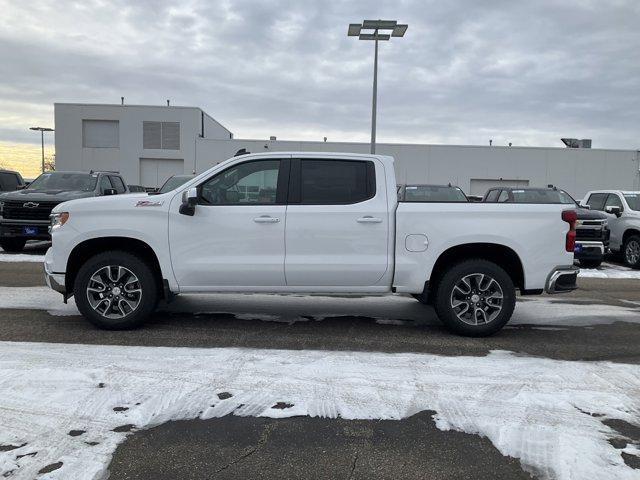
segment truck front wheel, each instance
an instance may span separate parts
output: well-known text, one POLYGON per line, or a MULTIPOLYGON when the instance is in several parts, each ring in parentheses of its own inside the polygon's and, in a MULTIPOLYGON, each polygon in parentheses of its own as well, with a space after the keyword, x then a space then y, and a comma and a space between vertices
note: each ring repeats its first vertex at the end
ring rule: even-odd
POLYGON ((439 318, 449 330, 460 335, 476 337, 489 336, 499 331, 510 319, 515 306, 515 289, 512 279, 502 268, 494 263, 480 259, 472 259, 455 264, 441 278, 437 286, 436 292, 435 307, 439 318))
POLYGON ((99 328, 113 330, 131 329, 140 326, 155 309, 158 301, 158 286, 152 269, 140 258, 130 253, 122 251, 111 251, 96 255, 87 260, 78 271, 74 285, 74 295, 77 307, 84 317, 99 328))

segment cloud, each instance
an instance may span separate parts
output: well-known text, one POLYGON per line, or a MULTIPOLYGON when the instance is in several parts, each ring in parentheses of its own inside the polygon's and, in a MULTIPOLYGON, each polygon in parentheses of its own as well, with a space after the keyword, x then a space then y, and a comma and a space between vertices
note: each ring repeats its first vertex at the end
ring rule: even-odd
POLYGON ((24 4, 15 0, 0 0, 3 17, 0 32, 0 140, 25 141, 24 130, 33 123, 53 124, 53 103, 66 101, 118 103, 123 94, 129 104, 163 104, 168 97, 175 104, 200 106, 232 130, 237 138, 277 136, 284 139, 367 140, 369 135, 373 44, 346 37, 346 24, 368 18, 395 18, 410 25, 405 37, 380 44, 378 141, 484 144, 492 137, 494 144, 559 145, 560 136, 593 137, 595 147, 638 148, 640 61, 640 31, 636 25, 640 7, 634 0, 605 2, 571 0, 526 2, 461 0, 456 2, 408 1, 375 4, 369 1, 325 2, 235 0, 221 1, 93 1, 73 2, 42 0, 24 4))

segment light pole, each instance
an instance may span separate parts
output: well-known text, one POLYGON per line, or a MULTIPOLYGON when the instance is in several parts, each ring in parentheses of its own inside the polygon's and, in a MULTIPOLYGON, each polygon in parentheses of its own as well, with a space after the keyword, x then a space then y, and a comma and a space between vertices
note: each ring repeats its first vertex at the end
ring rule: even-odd
POLYGON ((30 130, 36 131, 40 131, 41 133, 41 138, 42 160, 42 173, 46 172, 45 171, 45 167, 44 146, 44 132, 53 132, 54 130, 55 129, 44 127, 30 127, 30 130))
POLYGON ((356 36, 360 40, 371 40, 375 41, 374 65, 373 82, 372 115, 371 130, 371 153, 375 153, 376 135, 377 99, 377 79, 378 57, 378 41, 388 41, 392 37, 403 37, 408 27, 408 24, 399 24, 394 20, 364 20, 362 24, 349 24, 348 31, 348 36, 356 36), (361 31, 366 29, 367 33, 361 31), (386 33, 379 33, 381 31, 386 33))

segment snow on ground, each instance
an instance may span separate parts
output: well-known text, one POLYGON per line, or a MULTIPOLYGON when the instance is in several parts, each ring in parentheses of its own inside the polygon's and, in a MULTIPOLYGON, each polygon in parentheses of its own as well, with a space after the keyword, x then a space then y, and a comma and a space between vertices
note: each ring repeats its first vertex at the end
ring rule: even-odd
POLYGON ((580 269, 579 277, 586 278, 600 278, 623 279, 640 279, 640 270, 632 269, 623 265, 616 264, 605 262, 599 269, 580 269))
MULTIPOLYGON (((524 466, 544 478, 573 479, 638 479, 638 472, 625 465, 619 451, 606 441, 616 435, 601 420, 613 418, 636 424, 640 423, 640 366, 599 362, 572 362, 522 356, 498 350, 485 357, 450 357, 422 354, 391 354, 359 352, 302 351, 222 348, 215 349, 103 346, 0 342, 0 476, 12 471, 16 478, 34 478, 41 468, 61 461, 63 465, 43 478, 101 478, 118 443, 123 441, 130 426, 148 428, 170 420, 217 417, 226 415, 280 417, 303 415, 352 419, 401 419, 427 409, 436 411, 435 422, 442 431, 451 429, 486 436, 503 454, 519 458, 524 466), (278 401, 294 405, 287 409, 272 408, 278 401)), ((631 445, 624 450, 632 455, 638 446, 631 445)))
POLYGON ((11 254, 0 250, 0 262, 23 262, 44 263, 44 255, 36 254, 28 254, 23 253, 19 254, 11 254))
MULTIPOLYGON (((171 305, 161 305, 161 309, 169 312, 202 315, 220 313, 233 314, 238 320, 256 320, 292 323, 303 321, 319 321, 329 317, 344 316, 369 317, 382 324, 403 325, 418 325, 438 322, 432 309, 425 307, 410 296, 394 295, 374 297, 338 297, 303 295, 227 294, 180 295, 171 305)), ((628 306, 615 306, 588 299, 572 299, 569 304, 566 297, 546 296, 527 297, 518 301, 512 319, 508 325, 533 325, 537 327, 581 327, 619 322, 640 323, 640 303, 627 301, 628 306)), ((61 295, 46 287, 0 287, 0 309, 26 309, 45 310, 55 316, 80 315, 72 297, 65 306, 61 295)))

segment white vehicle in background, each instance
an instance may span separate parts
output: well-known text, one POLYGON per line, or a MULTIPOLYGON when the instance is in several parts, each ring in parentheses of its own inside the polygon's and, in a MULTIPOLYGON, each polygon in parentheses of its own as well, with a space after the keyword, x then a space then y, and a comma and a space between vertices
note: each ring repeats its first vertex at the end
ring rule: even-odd
POLYGON ((588 205, 590 209, 602 211, 609 215, 610 243, 609 247, 613 252, 621 254, 626 264, 634 268, 640 268, 640 191, 597 190, 588 192, 581 203, 583 205, 588 205))
POLYGON ((556 293, 575 289, 578 269, 573 265, 576 212, 559 203, 543 205, 398 202, 393 159, 387 156, 329 153, 277 152, 238 156, 224 162, 169 192, 154 196, 130 196, 77 200, 55 207, 51 226, 53 242, 45 257, 46 282, 66 298, 74 295, 77 307, 88 320, 104 329, 136 328, 154 311, 160 298, 168 301, 176 294, 217 292, 385 295, 395 293, 411 294, 421 302, 433 304, 439 317, 449 329, 462 335, 483 336, 495 333, 509 321, 515 305, 517 288, 522 294, 556 293))

